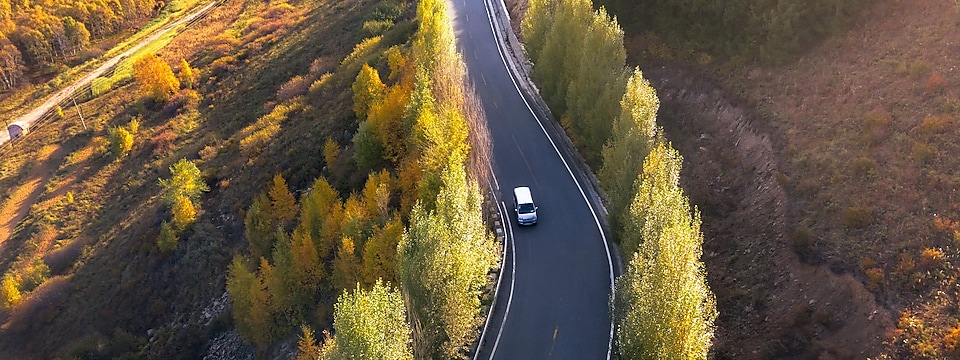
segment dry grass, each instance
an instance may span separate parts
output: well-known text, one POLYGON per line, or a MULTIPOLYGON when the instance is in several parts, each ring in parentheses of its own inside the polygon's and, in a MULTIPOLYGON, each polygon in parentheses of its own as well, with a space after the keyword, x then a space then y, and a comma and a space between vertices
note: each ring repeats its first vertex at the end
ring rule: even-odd
POLYGON ((66 119, 33 130, 32 141, 3 160, 0 182, 16 198, 3 206, 26 210, 13 241, 0 245, 0 266, 19 266, 14 259, 43 259, 55 277, 36 288, 12 315, 0 340, 0 354, 17 354, 17 358, 69 358, 71 350, 89 350, 91 345, 106 344, 107 348, 92 347, 94 356, 111 358, 147 349, 138 355, 155 358, 201 358, 209 328, 202 324, 180 322, 223 291, 223 273, 231 256, 242 248, 242 209, 265 180, 264 175, 288 170, 292 187, 303 190, 322 172, 322 140, 330 138, 345 150, 337 169, 344 189, 361 184, 349 159, 348 134, 357 129, 350 111, 349 85, 356 75, 333 71, 359 40, 364 11, 369 11, 375 1, 304 1, 289 4, 230 1, 215 9, 206 19, 174 39, 159 55, 171 64, 186 58, 200 74, 196 93, 182 92, 167 106, 137 101, 128 85, 82 105, 89 130, 83 130, 72 108, 65 109, 66 119), (169 216, 159 208, 157 178, 167 176, 167 167, 179 158, 201 159, 201 170, 213 190, 202 198, 204 213, 184 235, 176 251, 163 256, 154 244, 160 220, 169 216), (304 103, 311 111, 286 111, 276 134, 258 142, 259 155, 247 159, 240 151, 243 130, 274 110, 292 102, 304 103), (142 123, 131 154, 115 163, 105 153, 103 141, 107 128, 127 124, 136 116, 142 123), (177 328, 146 347, 145 331, 174 323, 177 328), (306 89, 325 72, 330 72, 313 92, 306 89), (50 172, 46 180, 28 185, 41 172, 50 172), (75 196, 72 204, 64 199, 68 191, 75 196), (118 350, 117 344, 141 344, 118 350), (31 158, 39 153, 51 159, 31 158))
POLYGON ((773 129, 782 138, 783 170, 792 181, 786 183, 796 201, 795 222, 817 229, 823 245, 818 249, 829 263, 848 264, 838 268, 859 269, 855 275, 876 294, 879 305, 904 313, 884 352, 889 358, 942 357, 948 351, 955 351, 940 340, 952 332, 960 318, 955 311, 933 305, 939 291, 950 293, 960 277, 957 268, 942 266, 960 261, 957 251, 960 214, 960 176, 960 158, 950 155, 960 153, 956 120, 959 116, 960 78, 956 64, 960 50, 954 43, 960 28, 953 1, 925 0, 917 2, 882 2, 868 11, 866 18, 846 35, 831 39, 792 63, 779 67, 749 68, 731 78, 731 83, 769 114, 776 114, 773 129), (873 257, 872 264, 857 264, 866 253, 873 257))

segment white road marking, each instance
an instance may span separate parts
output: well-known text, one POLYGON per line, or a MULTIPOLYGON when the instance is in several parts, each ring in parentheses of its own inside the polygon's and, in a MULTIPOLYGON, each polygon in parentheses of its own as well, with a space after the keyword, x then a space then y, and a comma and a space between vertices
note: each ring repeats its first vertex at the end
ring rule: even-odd
MULTIPOLYGON (((507 320, 510 310, 514 293, 516 272, 516 258, 514 237, 512 225, 512 222, 508 217, 501 220, 508 225, 507 226, 510 240, 510 246, 513 254, 512 258, 511 279, 510 289, 507 304, 501 325, 499 329, 493 349, 491 351, 490 359, 494 358, 500 340, 503 332, 504 326, 507 320)), ((504 213, 508 213, 506 205, 501 201, 502 209, 504 213)))
MULTIPOLYGON (((517 92, 521 97, 529 112, 533 115, 541 129, 550 142, 555 151, 560 158, 569 174, 575 183, 582 197, 590 210, 598 230, 601 236, 608 262, 611 296, 615 296, 614 275, 613 264, 608 242, 595 210, 590 202, 583 189, 570 167, 552 138, 546 130, 541 120, 536 114, 523 94, 518 85, 513 73, 511 71, 504 54, 500 46, 502 40, 497 30, 497 26, 490 11, 490 4, 488 0, 484 5, 488 18, 488 22, 491 26, 491 30, 497 42, 497 49, 503 63, 517 92)), ((611 359, 612 344, 614 333, 614 325, 611 320, 606 360, 611 359)), ((501 324, 500 332, 502 333, 503 327, 506 322, 506 316, 509 312, 511 301, 508 301, 508 305, 504 316, 504 320, 501 324)), ((506 9, 505 4, 500 0, 501 9, 506 9)), ((511 284, 511 296, 510 300, 512 300, 513 289, 511 284)), ((493 358, 493 352, 490 357, 493 358)))

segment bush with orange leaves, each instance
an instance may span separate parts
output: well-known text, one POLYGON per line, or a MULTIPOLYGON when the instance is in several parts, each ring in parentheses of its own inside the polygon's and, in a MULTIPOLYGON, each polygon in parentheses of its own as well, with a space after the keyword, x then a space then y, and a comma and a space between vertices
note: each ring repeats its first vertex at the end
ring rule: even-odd
POLYGON ((925 248, 921 253, 919 264, 921 268, 925 270, 929 270, 933 269, 937 267, 942 263, 944 259, 944 255, 941 249, 925 248))

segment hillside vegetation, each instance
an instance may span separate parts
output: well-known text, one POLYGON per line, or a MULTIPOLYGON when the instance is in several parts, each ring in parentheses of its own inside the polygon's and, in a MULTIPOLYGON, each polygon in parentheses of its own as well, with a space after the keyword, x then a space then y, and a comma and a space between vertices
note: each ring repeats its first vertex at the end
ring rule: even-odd
POLYGON ((169 8, 163 1, 147 0, 104 1, 86 2, 65 0, 37 2, 2 0, 0 4, 0 90, 12 90, 29 81, 38 74, 58 72, 74 59, 83 61, 99 55, 102 51, 90 45, 130 29, 137 28, 159 14, 162 9, 168 14, 193 5, 191 1, 171 1, 169 8))
MULTIPOLYGON (((362 123, 355 114, 353 85, 365 62, 386 74, 389 67, 401 68, 409 40, 416 29, 409 3, 401 1, 303 1, 227 1, 171 42, 142 66, 157 76, 145 76, 81 105, 86 129, 72 106, 63 110, 63 118, 37 128, 3 158, 0 177, 3 213, 24 213, 22 221, 0 223, 10 235, 0 245, 0 266, 4 272, 1 352, 15 358, 112 358, 116 357, 195 358, 220 345, 228 330, 241 327, 225 309, 230 299, 223 297, 230 260, 248 248, 243 225, 258 194, 279 173, 277 190, 266 195, 283 198, 286 210, 319 190, 314 181, 322 176, 337 200, 344 194, 344 209, 376 215, 375 223, 383 241, 398 241, 397 216, 379 211, 385 203, 407 215, 415 209, 417 201, 445 185, 438 172, 420 175, 436 179, 429 188, 397 175, 380 176, 380 169, 402 169, 404 164, 385 150, 367 163, 355 160, 361 146, 354 137, 362 123), (377 174, 369 202, 348 195, 361 192, 370 173, 377 174), (157 81, 163 85, 154 93, 147 85, 157 81), (396 189, 401 189, 412 197, 401 199, 396 189)), ((324 312, 284 312, 284 319, 303 320, 319 328, 330 327, 333 301, 340 293, 326 290, 315 295, 324 312)), ((329 254, 352 254, 359 262, 367 237, 357 234, 352 248, 338 236, 329 254)), ((421 141, 435 141, 445 128, 425 126, 421 141)), ((411 78, 406 92, 430 95, 411 78)), ((347 226, 366 235, 375 228, 355 223, 347 226)), ((381 300, 382 289, 373 286, 368 295, 381 300)), ((272 331, 269 339, 291 333, 291 329, 272 331)), ((382 264, 368 266, 389 268, 389 254, 383 254, 382 264)), ((279 219, 295 228, 289 211, 279 219)), ((357 288, 345 278, 338 290, 357 288)), ((260 249, 258 254, 274 253, 273 246, 265 245, 260 249)), ((405 92, 398 90, 383 95, 389 99, 405 92)), ((439 158, 431 163, 439 168, 448 162, 439 158)), ((470 164, 466 150, 458 161, 470 164)), ((422 156, 448 152, 424 150, 422 156)), ((394 119, 396 112, 378 116, 394 119)), ((402 80, 390 78, 391 87, 402 80)), ((438 105, 437 111, 454 110, 438 105)))
POLYGON ((688 149, 699 149, 699 163, 720 169, 688 173, 686 182, 705 209, 704 223, 713 222, 707 240, 714 255, 706 259, 717 292, 721 315, 718 325, 719 356, 742 358, 956 358, 958 354, 957 236, 956 185, 955 136, 960 109, 957 105, 956 35, 960 24, 960 9, 954 1, 866 1, 791 9, 790 2, 779 2, 786 10, 769 9, 765 0, 722 5, 734 11, 737 5, 762 10, 773 20, 778 13, 826 14, 818 17, 787 17, 799 38, 781 52, 765 52, 763 38, 744 43, 742 34, 766 31, 750 22, 731 22, 731 28, 712 27, 724 18, 708 12, 698 13, 711 32, 688 28, 659 25, 691 19, 689 11, 678 11, 679 3, 647 2, 642 5, 610 1, 628 33, 631 59, 664 68, 657 83, 673 90, 669 107, 697 108, 671 112, 688 114, 700 111, 714 116, 702 120, 676 119, 668 132, 688 149), (735 187, 762 173, 755 162, 734 163, 728 160, 753 145, 736 134, 712 133, 723 121, 740 116, 736 129, 755 129, 774 147, 771 177, 775 186, 760 185, 742 192, 735 187), (732 195, 780 192, 786 196, 772 205, 756 198, 730 199, 732 195), (741 230, 750 219, 772 219, 767 232, 751 234, 741 230), (750 204, 750 213, 740 213, 739 204, 750 204), (848 14, 832 25, 833 14, 848 14), (708 103, 690 105, 698 96, 708 103))
MULTIPOLYGON (((455 48, 452 28, 442 1, 423 0, 417 6, 418 29, 409 43, 386 47, 381 36, 366 38, 339 64, 339 70, 357 74, 352 86, 353 109, 359 124, 352 138, 353 160, 360 171, 371 171, 361 191, 342 197, 331 187, 326 177, 342 166, 340 146, 329 139, 324 146, 324 160, 330 173, 318 178, 297 204, 282 176, 276 175, 271 185, 256 197, 247 212, 244 223, 251 256, 236 256, 228 269, 227 290, 234 303, 233 318, 241 334, 263 350, 297 330, 302 331, 299 344, 303 357, 342 358, 462 358, 481 325, 480 297, 488 281, 486 274, 498 264, 499 250, 483 221, 478 181, 485 173, 467 173, 468 166, 488 144, 470 139, 484 139, 479 108, 466 86, 464 68, 455 48), (316 344, 311 327, 323 328, 324 340, 316 344), (377 68, 390 69, 384 84, 377 68), (378 306, 393 310, 385 313, 378 306)), ((406 2, 386 3, 406 13, 406 2)), ((276 106, 296 106, 297 97, 276 106)), ((472 169, 489 167, 482 162, 472 169)))
POLYGON ((808 48, 829 35, 845 28, 865 9, 876 3, 876 0, 850 0, 844 1, 822 0, 759 0, 728 2, 720 2, 705 0, 683 1, 647 1, 607 0, 602 2, 621 18, 627 29, 653 43, 651 50, 666 58, 695 58, 702 62, 709 62, 712 56, 732 60, 736 67, 757 60, 769 62, 789 61, 800 51, 808 48))

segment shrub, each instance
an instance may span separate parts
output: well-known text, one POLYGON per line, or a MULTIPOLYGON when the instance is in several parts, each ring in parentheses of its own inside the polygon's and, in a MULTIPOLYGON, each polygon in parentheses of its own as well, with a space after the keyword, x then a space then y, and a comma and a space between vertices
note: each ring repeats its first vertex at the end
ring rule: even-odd
POLYGON ((0 282, 0 309, 10 309, 17 304, 21 300, 21 296, 18 282, 14 275, 9 272, 5 274, 0 282))
POLYGON ((169 253, 176 250, 179 236, 174 228, 174 226, 167 222, 163 222, 161 226, 160 231, 157 242, 159 249, 164 253, 169 253))
POLYGON ((861 125, 861 131, 862 135, 861 140, 864 144, 871 145, 877 145, 883 142, 890 134, 890 126, 892 122, 892 117, 890 113, 883 109, 874 109, 866 114, 861 125))
POLYGON ((863 178, 869 178, 875 175, 876 162, 869 158, 861 156, 853 160, 851 165, 854 175, 863 178))
POLYGON ((121 127, 116 127, 109 130, 110 150, 117 160, 126 155, 132 148, 134 137, 129 131, 121 127))
POLYGON ((930 270, 936 268, 940 266, 944 259, 944 255, 942 251, 943 250, 931 248, 926 248, 921 252, 919 264, 922 269, 926 270, 930 270))
POLYGON ((916 263, 912 255, 908 253, 903 253, 899 262, 896 269, 897 273, 904 275, 908 275, 915 269, 916 263))
POLYGON ((152 138, 153 150, 153 155, 156 157, 160 157, 168 155, 175 149, 175 141, 177 137, 176 133, 171 129, 164 129, 152 138))
POLYGON ((918 130, 922 133, 928 135, 942 133, 948 130, 952 124, 952 119, 947 115, 935 115, 933 116, 927 116, 918 127, 918 130))
POLYGON ((303 95, 307 92, 310 86, 310 79, 303 77, 305 76, 298 75, 289 80, 281 86, 277 93, 278 101, 286 101, 298 96, 303 95))
POLYGON ((954 357, 960 357, 960 324, 956 327, 952 327, 944 338, 944 346, 948 354, 954 357))
POLYGON ((388 30, 394 25, 394 22, 390 20, 374 20, 370 21, 365 21, 362 26, 362 32, 363 36, 368 37, 372 37, 381 35, 388 30))
POLYGON ((921 79, 930 73, 930 68, 929 64, 923 62, 914 63, 910 68, 909 72, 911 77, 915 79, 921 79))
POLYGON ((329 83, 329 79, 333 76, 329 73, 325 73, 322 75, 310 85, 309 92, 314 93, 318 92, 325 84, 329 83))
POLYGON ((841 215, 841 221, 847 228, 859 229, 868 226, 872 221, 872 209, 868 206, 852 206, 842 210, 841 215))
POLYGON ((935 149, 929 145, 922 142, 915 142, 911 148, 911 159, 918 165, 923 165, 928 163, 934 157, 935 153, 935 149))
POLYGON ((41 257, 34 260, 34 261, 26 271, 23 277, 21 286, 24 291, 31 291, 37 287, 49 278, 50 274, 50 269, 41 257))
POLYGON ((184 113, 187 111, 197 109, 201 100, 201 96, 196 90, 188 89, 183 89, 173 96, 163 108, 162 113, 164 116, 171 117, 175 115, 184 113))
POLYGON ((939 93, 945 88, 947 84, 947 80, 941 75, 937 73, 932 73, 928 78, 925 84, 925 88, 927 92, 932 94, 939 93))
POLYGON ((791 235, 793 241, 793 245, 794 249, 798 254, 807 252, 813 247, 814 243, 814 239, 812 231, 808 227, 800 226, 795 229, 791 235))
POLYGON ((876 268, 869 269, 866 271, 867 281, 868 279, 867 287, 872 291, 876 291, 880 289, 884 280, 885 276, 884 271, 880 268, 876 267, 876 268))

